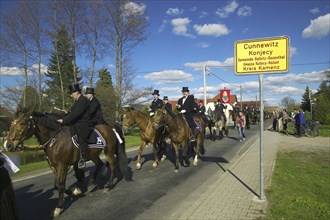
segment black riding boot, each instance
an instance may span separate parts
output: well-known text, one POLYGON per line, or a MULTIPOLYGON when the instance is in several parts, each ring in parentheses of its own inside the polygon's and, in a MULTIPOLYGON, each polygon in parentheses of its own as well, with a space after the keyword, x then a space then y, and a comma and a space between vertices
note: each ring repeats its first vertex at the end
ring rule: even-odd
POLYGON ((195 134, 194 136, 195 132, 195 127, 191 127, 190 130, 191 128, 191 135, 190 142, 194 142, 195 140, 195 134))
POLYGON ((87 151, 87 147, 80 147, 80 158, 78 164, 78 168, 80 169, 84 169, 86 166, 86 161, 87 151))

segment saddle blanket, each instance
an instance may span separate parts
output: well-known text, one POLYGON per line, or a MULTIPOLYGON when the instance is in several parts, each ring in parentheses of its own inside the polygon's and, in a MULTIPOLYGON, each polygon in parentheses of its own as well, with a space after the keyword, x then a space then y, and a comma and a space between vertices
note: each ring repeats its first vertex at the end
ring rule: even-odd
MULTIPOLYGON (((88 142, 88 148, 102 148, 102 149, 106 146, 106 142, 105 140, 99 131, 94 128, 93 127, 91 134, 89 135, 88 142)), ((75 146, 75 147, 79 148, 78 139, 77 135, 73 135, 75 136, 72 136, 72 141, 75 146)))

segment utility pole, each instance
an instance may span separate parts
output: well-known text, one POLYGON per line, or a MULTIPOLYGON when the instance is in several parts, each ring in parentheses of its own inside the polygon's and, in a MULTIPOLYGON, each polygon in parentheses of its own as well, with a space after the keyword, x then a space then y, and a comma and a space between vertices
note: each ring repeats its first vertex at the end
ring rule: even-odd
POLYGON ((205 107, 207 103, 206 102, 206 66, 204 63, 203 68, 203 74, 204 86, 203 91, 204 89, 204 105, 205 107))

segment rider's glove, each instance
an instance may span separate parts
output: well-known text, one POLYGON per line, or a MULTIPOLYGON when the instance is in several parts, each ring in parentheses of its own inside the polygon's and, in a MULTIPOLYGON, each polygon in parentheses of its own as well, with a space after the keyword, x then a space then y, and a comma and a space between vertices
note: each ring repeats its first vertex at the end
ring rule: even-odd
POLYGON ((186 110, 181 110, 180 112, 181 114, 186 113, 186 110))
POLYGON ((150 114, 148 115, 153 116, 154 114, 154 112, 150 112, 150 114))
POLYGON ((176 107, 179 108, 182 106, 178 104, 177 105, 176 103, 176 107))

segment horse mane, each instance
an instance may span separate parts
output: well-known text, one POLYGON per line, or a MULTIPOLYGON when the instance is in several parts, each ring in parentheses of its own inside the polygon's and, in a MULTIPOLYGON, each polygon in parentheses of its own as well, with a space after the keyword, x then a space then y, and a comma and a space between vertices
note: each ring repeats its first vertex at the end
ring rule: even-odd
POLYGON ((174 119, 176 119, 176 115, 172 112, 174 111, 169 111, 168 109, 164 108, 167 113, 174 119))
POLYGON ((38 122, 39 123, 43 126, 51 130, 55 131, 59 129, 60 127, 56 120, 62 117, 58 114, 54 113, 49 113, 33 112, 32 116, 35 118, 37 118, 38 122))

